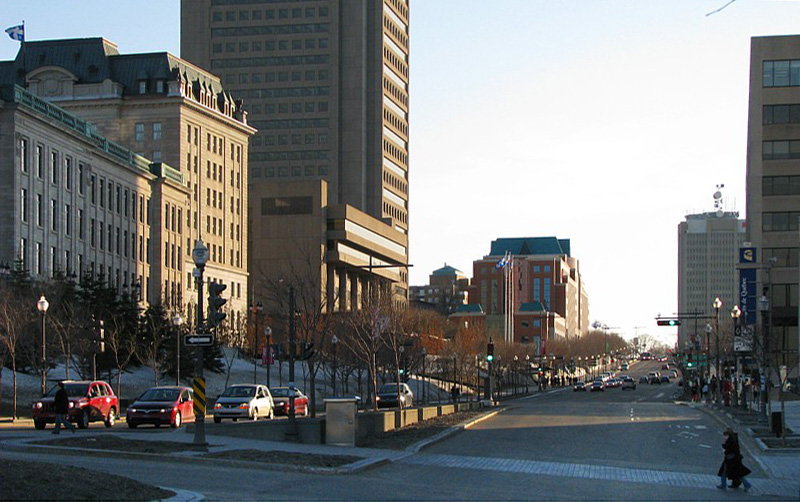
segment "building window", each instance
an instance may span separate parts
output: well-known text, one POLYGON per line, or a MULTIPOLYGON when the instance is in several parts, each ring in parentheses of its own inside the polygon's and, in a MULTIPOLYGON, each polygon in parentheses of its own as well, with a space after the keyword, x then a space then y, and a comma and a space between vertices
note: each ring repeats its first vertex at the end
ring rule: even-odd
POLYGON ((800 176, 766 176, 762 178, 762 196, 785 195, 800 195, 800 176))
POLYGON ((763 61, 763 87, 769 87, 800 86, 800 60, 779 60, 775 61, 763 61))
POLYGON ((51 199, 51 230, 55 232, 58 230, 58 214, 57 210, 58 208, 56 199, 51 199))
POLYGON ((138 87, 139 89, 139 94, 145 94, 147 91, 147 81, 145 80, 140 80, 139 83, 138 87))
POLYGON ((154 123, 153 124, 153 140, 160 140, 162 136, 162 125, 160 122, 156 122, 154 123))
POLYGON ((800 140, 780 140, 778 141, 764 141, 762 144, 762 160, 777 160, 800 159, 800 140))
POLYGON ((798 218, 800 218, 800 212, 764 212, 762 215, 762 228, 763 232, 796 231, 798 228, 798 218))
POLYGON ((57 185, 59 180, 58 159, 58 152, 54 151, 51 151, 51 180, 52 184, 57 185))
POLYGON ((67 191, 72 189, 72 159, 65 157, 64 161, 65 167, 65 182, 67 191))
POLYGON ((37 172, 37 176, 40 180, 44 178, 44 153, 42 145, 36 145, 36 156, 37 172))
POLYGON ((763 106, 763 125, 800 124, 800 104, 768 105, 763 106))
POLYGON ((28 221, 27 209, 28 203, 28 190, 22 187, 21 192, 21 203, 20 207, 21 211, 21 221, 26 222, 28 221))
POLYGON ((20 163, 21 169, 23 173, 28 173, 29 169, 28 160, 28 140, 24 138, 20 138, 19 146, 20 152, 20 163))
POLYGON ((143 141, 144 139, 144 123, 136 123, 135 126, 135 141, 143 141))

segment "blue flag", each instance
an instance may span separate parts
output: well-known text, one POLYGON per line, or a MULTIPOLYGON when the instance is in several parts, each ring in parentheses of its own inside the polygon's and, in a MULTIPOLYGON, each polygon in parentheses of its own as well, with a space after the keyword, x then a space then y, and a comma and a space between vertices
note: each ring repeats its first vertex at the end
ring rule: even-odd
POLYGON ((24 24, 10 27, 5 30, 5 31, 9 36, 12 39, 17 41, 24 42, 25 35, 24 34, 24 24))

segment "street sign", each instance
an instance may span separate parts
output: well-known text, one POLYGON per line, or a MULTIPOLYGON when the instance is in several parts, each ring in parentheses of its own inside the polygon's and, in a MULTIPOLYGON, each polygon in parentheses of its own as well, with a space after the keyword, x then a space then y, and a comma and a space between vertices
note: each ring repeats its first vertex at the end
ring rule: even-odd
POLYGON ((746 326, 737 326, 734 333, 734 352, 751 352, 753 349, 753 332, 752 327, 746 326))
POLYGON ((192 333, 184 336, 184 346, 210 346, 213 344, 214 338, 212 334, 204 333, 192 333))

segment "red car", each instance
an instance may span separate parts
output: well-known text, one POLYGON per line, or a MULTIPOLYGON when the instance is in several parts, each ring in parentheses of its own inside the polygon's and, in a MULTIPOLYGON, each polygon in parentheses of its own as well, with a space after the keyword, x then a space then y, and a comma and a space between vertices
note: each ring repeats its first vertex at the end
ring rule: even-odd
MULTIPOLYGON (((90 422, 103 421, 106 427, 111 427, 115 424, 119 408, 119 402, 110 385, 102 381, 64 381, 64 386, 68 396, 69 404, 68 420, 77 424, 79 428, 84 429, 89 427, 90 422)), ((40 430, 45 428, 47 423, 55 423, 54 399, 59 386, 55 386, 42 398, 34 402, 32 412, 35 428, 40 430)))
POLYGON ((126 419, 129 428, 135 428, 141 424, 151 424, 157 427, 163 424, 176 428, 185 422, 191 422, 195 420, 192 389, 184 386, 164 386, 149 388, 141 395, 127 408, 126 419))
MULTIPOLYGON (((289 409, 290 405, 289 401, 291 389, 288 387, 278 387, 270 390, 273 400, 275 408, 275 415, 289 415, 289 409)), ((308 403, 308 399, 299 389, 294 389, 295 416, 308 416, 309 412, 308 403)))

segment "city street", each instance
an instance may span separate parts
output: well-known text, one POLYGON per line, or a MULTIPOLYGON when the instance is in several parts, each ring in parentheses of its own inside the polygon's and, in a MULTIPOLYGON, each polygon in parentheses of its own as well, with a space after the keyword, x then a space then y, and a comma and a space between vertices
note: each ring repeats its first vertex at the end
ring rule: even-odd
MULTIPOLYGON (((150 484, 188 491, 215 500, 310 498, 327 499, 519 499, 542 498, 571 499, 772 499, 796 495, 796 488, 778 480, 767 480, 755 462, 745 453, 745 462, 752 470, 753 491, 747 495, 738 491, 720 492, 713 487, 718 480, 715 475, 721 459, 721 426, 702 411, 674 403, 671 395, 679 389, 673 380, 669 385, 637 385, 637 390, 608 389, 604 392, 573 392, 571 388, 553 389, 511 402, 507 410, 419 453, 395 455, 394 462, 357 474, 343 476, 315 475, 220 466, 210 461, 201 465, 171 463, 167 469, 159 462, 125 460, 124 455, 106 458, 3 452, 0 456, 53 461, 121 475, 150 484)), ((659 367, 661 363, 645 362, 634 365, 628 374, 637 377, 659 367)))

